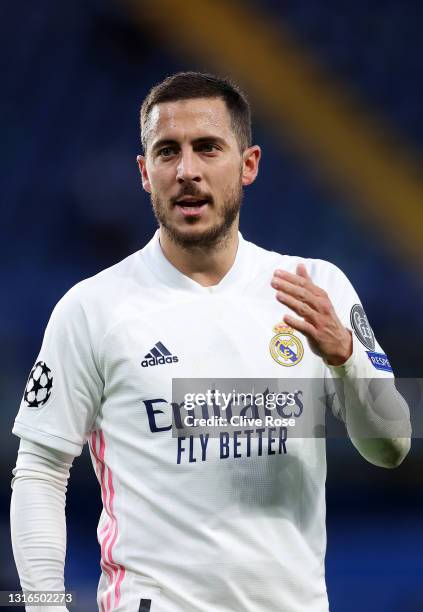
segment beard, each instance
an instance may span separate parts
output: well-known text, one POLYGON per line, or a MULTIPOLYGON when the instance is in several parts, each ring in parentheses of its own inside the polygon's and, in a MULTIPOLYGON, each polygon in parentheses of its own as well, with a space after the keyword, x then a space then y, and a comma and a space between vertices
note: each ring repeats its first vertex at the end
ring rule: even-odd
MULTIPOLYGON (((167 211, 169 203, 162 200, 156 192, 151 193, 151 200, 153 211, 158 223, 166 232, 171 240, 180 247, 187 249, 195 247, 210 248, 216 247, 224 244, 237 217, 241 207, 243 196, 243 191, 241 177, 238 183, 224 195, 223 206, 219 212, 216 222, 210 227, 202 232, 197 231, 195 226, 198 221, 194 218, 185 218, 186 223, 192 225, 193 229, 190 231, 186 228, 182 231, 173 223, 167 211)), ((208 200, 207 206, 214 207, 214 199, 209 195, 200 193, 194 184, 188 182, 179 195, 173 199, 169 206, 174 206, 174 202, 184 196, 201 197, 208 200)))

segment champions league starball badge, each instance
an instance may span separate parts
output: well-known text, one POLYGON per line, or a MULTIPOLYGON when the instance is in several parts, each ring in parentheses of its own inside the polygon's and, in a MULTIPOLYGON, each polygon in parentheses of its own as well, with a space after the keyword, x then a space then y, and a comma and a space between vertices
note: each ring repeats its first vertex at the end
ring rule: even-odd
POLYGON ((351 324, 356 336, 363 345, 368 349, 374 352, 375 346, 375 339, 374 334, 371 328, 364 310, 361 304, 356 304, 351 308, 350 318, 351 324))
POLYGON ((288 367, 294 366, 300 362, 304 353, 304 349, 301 340, 295 336, 294 330, 290 327, 282 323, 274 325, 273 330, 276 335, 272 337, 269 347, 270 353, 273 359, 280 365, 288 367))
POLYGON ((27 406, 37 408, 43 406, 48 400, 51 394, 53 383, 53 378, 51 370, 43 361, 40 361, 35 364, 30 373, 24 394, 24 400, 27 406))

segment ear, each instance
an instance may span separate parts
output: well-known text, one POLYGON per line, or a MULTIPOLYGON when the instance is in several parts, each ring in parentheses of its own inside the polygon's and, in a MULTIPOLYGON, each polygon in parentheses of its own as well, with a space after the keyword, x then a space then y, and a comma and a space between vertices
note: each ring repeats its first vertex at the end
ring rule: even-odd
POLYGON ((146 159, 143 155, 138 155, 137 157, 137 161, 141 176, 143 188, 146 192, 151 193, 151 188, 148 176, 146 165, 146 159))
POLYGON ((261 149, 257 144, 246 149, 243 153, 242 183, 243 187, 253 183, 258 173, 259 166, 259 162, 261 157, 261 149))

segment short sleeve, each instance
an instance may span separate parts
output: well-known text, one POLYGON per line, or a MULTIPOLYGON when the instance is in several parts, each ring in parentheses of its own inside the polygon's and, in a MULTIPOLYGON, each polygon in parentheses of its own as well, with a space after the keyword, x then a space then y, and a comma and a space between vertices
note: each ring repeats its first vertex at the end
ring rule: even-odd
POLYGON ((29 376, 12 432, 22 438, 76 456, 80 454, 90 432, 101 402, 103 383, 101 375, 95 359, 95 354, 88 318, 78 294, 78 284, 61 299, 54 309, 46 329, 41 349, 29 376))

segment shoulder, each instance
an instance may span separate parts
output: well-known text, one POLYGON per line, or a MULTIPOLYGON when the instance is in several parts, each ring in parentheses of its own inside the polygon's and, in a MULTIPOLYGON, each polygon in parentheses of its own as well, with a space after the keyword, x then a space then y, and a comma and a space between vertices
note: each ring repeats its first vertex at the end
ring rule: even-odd
POLYGON ((119 291, 124 291, 136 283, 139 276, 142 261, 139 250, 114 265, 102 270, 96 274, 80 281, 71 288, 64 297, 78 301, 82 303, 87 304, 92 301, 96 303, 103 298, 113 301, 119 293, 119 291))
POLYGON ((332 290, 339 284, 344 285, 349 282, 346 276, 342 270, 334 264, 328 261, 320 259, 307 258, 279 253, 275 251, 267 250, 253 243, 247 242, 249 250, 250 248, 251 259, 257 262, 258 267, 272 272, 277 269, 282 269, 295 274, 298 265, 302 263, 306 268, 308 273, 315 284, 319 285, 326 290, 330 289, 332 290))
POLYGON ((275 270, 280 269, 295 274, 299 263, 304 264, 313 283, 322 289, 327 293, 336 310, 344 303, 358 303, 359 299, 355 290, 348 278, 340 268, 329 261, 285 254, 267 250, 252 243, 247 243, 250 254, 249 258, 250 266, 249 274, 254 290, 264 293, 275 270))
POLYGON ((83 327, 100 327, 109 313, 115 309, 127 296, 142 277, 140 251, 137 251, 116 264, 99 272, 95 275, 79 282, 69 289, 54 307, 51 320, 65 319, 68 323, 72 321, 83 327))

